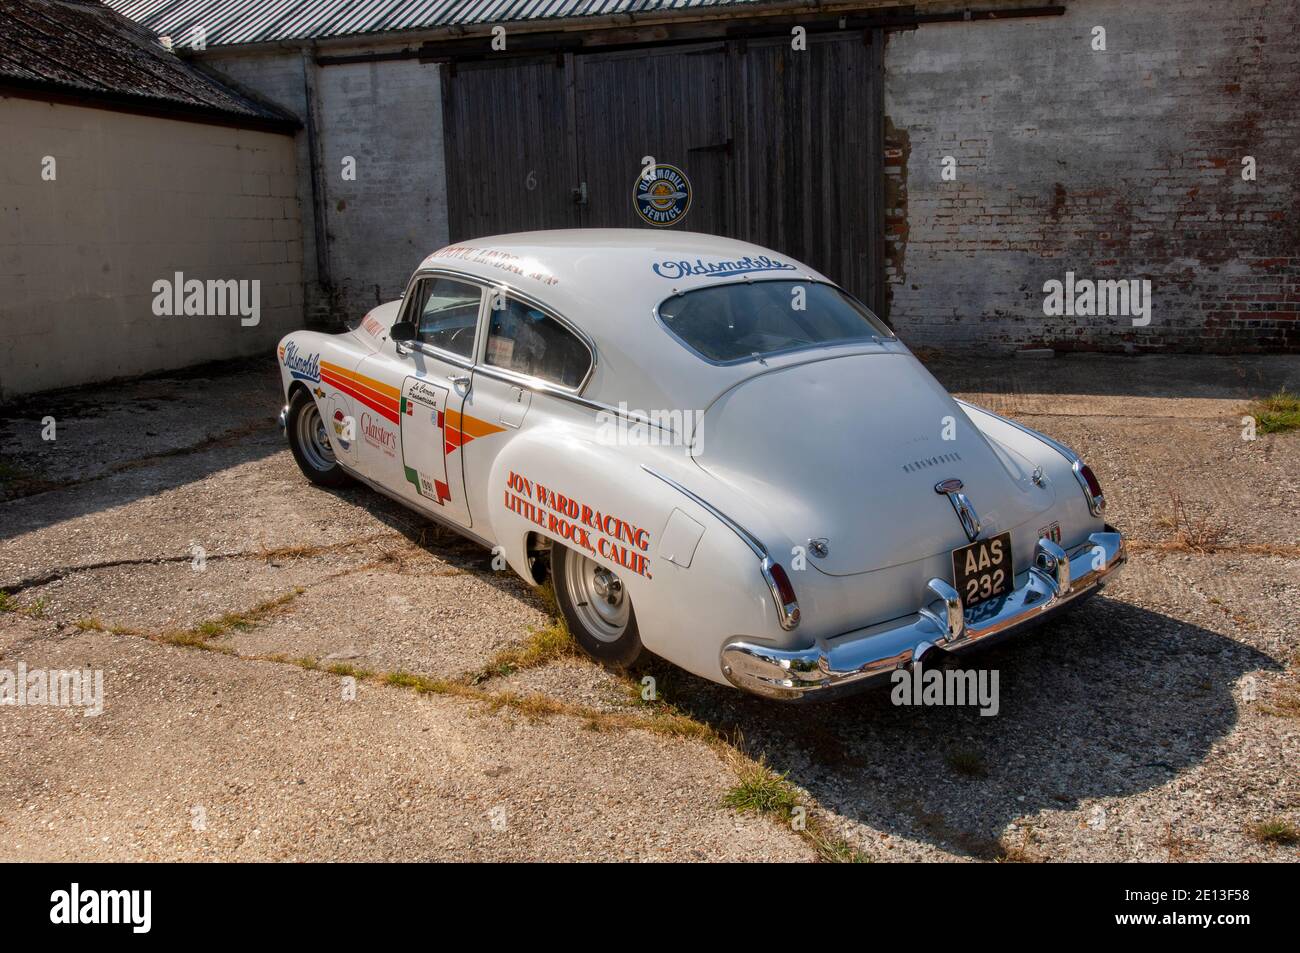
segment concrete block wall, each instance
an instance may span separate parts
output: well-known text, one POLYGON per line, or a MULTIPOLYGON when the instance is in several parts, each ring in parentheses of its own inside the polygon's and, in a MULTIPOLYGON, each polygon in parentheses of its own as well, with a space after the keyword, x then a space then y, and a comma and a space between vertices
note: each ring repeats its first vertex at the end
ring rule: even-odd
POLYGON ((272 352, 277 339, 302 322, 302 244, 293 141, 291 136, 0 96, 0 318, 0 397, 176 368, 212 360, 272 352), (260 280, 260 324, 246 328, 237 316, 155 316, 153 283, 180 272, 190 280, 260 280), (54 157, 55 179, 42 179, 43 158, 54 157))
POLYGON ((442 98, 438 67, 407 60, 317 66, 297 51, 236 54, 213 50, 203 62, 223 76, 294 113, 306 123, 309 100, 313 104, 316 135, 314 157, 306 129, 298 134, 298 163, 304 211, 304 242, 308 262, 307 321, 326 325, 357 318, 374 305, 398 297, 418 262, 447 241, 447 206, 441 112, 442 98), (320 209, 324 245, 319 272, 315 216, 320 209), (355 179, 344 179, 344 157, 355 158, 355 179), (311 161, 316 161, 319 195, 313 207, 311 161))
POLYGON ((885 53, 887 269, 891 319, 907 342, 924 346, 1055 347, 1059 349, 1217 352, 1300 351, 1300 167, 1293 157, 1300 132, 1300 5, 1292 0, 1182 0, 1178 3, 1072 0, 1063 17, 936 25, 890 36, 885 53), (1045 317, 1043 283, 1069 271, 1081 278, 1149 279, 1152 283, 1152 322, 1136 328, 1129 317, 1045 317), (1257 180, 1242 181, 1242 157, 1255 156, 1257 180), (957 181, 941 179, 943 156, 957 160, 957 181), (1095 26, 1106 30, 1106 51, 1091 49, 1095 26))

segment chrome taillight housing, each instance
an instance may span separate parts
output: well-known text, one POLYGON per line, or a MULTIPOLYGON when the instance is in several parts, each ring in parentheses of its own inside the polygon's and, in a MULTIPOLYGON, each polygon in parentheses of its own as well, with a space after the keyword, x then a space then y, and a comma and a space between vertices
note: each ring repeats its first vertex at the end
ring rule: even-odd
POLYGON ((769 558, 764 558, 761 564, 761 571, 775 601, 778 612, 778 619, 782 628, 788 631, 796 628, 800 620, 800 611, 792 583, 783 567, 769 558))
POLYGON ((1076 459, 1073 465, 1073 472, 1085 494, 1090 512, 1095 516, 1100 517, 1104 512, 1106 505, 1105 497, 1099 482, 1090 467, 1080 459, 1076 459))

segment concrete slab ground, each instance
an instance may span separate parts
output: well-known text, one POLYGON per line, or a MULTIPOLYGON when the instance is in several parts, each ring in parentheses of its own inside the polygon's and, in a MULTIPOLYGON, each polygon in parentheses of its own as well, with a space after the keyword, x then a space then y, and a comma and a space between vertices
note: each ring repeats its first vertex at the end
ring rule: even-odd
POLYGON ((0 590, 0 668, 103 670, 104 714, 35 706, 0 708, 0 860, 389 859, 809 860, 850 856, 880 860, 1297 860, 1296 847, 1260 837, 1256 825, 1268 819, 1300 824, 1300 581, 1300 434, 1240 438, 1247 400, 1300 383, 1300 359, 1076 356, 1024 362, 970 355, 923 355, 950 390, 1074 445, 1100 474, 1114 519, 1134 543, 1128 572, 1084 609, 980 657, 1000 678, 1000 712, 892 706, 887 691, 821 707, 790 709, 743 696, 652 661, 625 678, 562 651, 535 652, 552 620, 544 600, 468 544, 363 488, 326 492, 302 480, 273 421, 280 402, 273 364, 261 361, 29 400, 0 412, 0 590), (788 812, 742 813, 728 799, 776 772, 812 814, 815 837, 789 823, 788 812), (661 702, 644 705, 636 693, 644 675, 656 677, 661 702), (56 417, 58 440, 41 441, 41 419, 56 417))

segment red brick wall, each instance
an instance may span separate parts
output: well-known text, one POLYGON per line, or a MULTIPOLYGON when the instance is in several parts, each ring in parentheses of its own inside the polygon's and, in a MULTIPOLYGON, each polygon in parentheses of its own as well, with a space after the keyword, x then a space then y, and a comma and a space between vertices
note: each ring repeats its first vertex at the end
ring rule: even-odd
POLYGON ((1300 352, 1300 4, 1293 0, 1072 0, 1066 14, 1062 17, 928 26, 890 36, 886 54, 886 150, 887 268, 891 318, 906 341, 922 345, 1049 346, 1065 350, 1300 352), (1152 322, 1141 328, 1124 316, 1044 316, 1044 281, 1064 278, 1066 270, 1093 279, 1149 279, 1152 283, 1152 322), (1242 156, 1255 156, 1257 180, 1242 181, 1242 156), (945 155, 956 160, 956 181, 940 176, 945 155), (1106 29, 1106 51, 1091 49, 1096 25, 1106 29))

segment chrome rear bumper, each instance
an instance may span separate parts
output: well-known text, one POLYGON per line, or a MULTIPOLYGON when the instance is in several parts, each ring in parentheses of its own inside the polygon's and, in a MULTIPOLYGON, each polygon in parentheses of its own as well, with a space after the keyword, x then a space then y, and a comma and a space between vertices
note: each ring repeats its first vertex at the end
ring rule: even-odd
POLYGON ((721 663, 723 673, 735 687, 769 698, 792 701, 826 697, 886 682, 891 672, 908 666, 934 648, 955 654, 1031 627, 1049 614, 1094 594, 1128 559, 1122 536, 1108 525, 1103 532, 1094 533, 1068 553, 1044 537, 1036 544, 1034 565, 1017 577, 1018 589, 967 612, 958 593, 944 579, 931 579, 927 588, 935 600, 921 607, 915 617, 894 627, 876 626, 851 632, 801 649, 782 649, 734 638, 722 646, 721 663))

